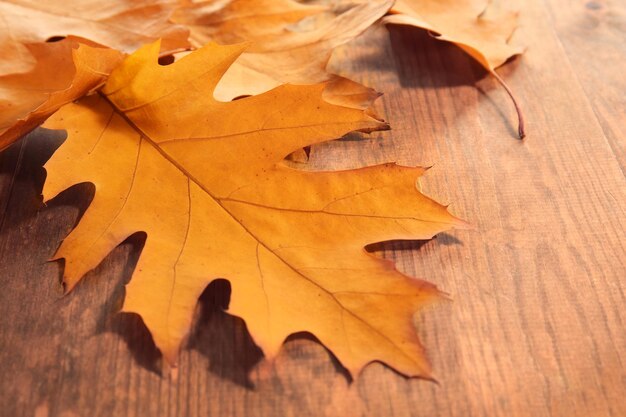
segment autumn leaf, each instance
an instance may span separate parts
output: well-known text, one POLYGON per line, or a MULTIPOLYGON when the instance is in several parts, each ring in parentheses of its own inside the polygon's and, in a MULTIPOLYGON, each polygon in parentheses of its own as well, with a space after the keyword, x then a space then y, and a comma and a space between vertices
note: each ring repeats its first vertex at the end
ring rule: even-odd
POLYGON ((190 1, 180 1, 180 6, 175 12, 172 18, 175 22, 182 24, 190 29, 190 40, 194 46, 199 47, 213 41, 229 44, 240 43, 250 41, 271 42, 287 32, 287 27, 296 23, 305 18, 330 11, 329 6, 317 5, 306 5, 293 0, 229 0, 217 3, 213 0, 190 1))
POLYGON ((495 70, 513 56, 523 53, 523 48, 509 44, 509 40, 515 30, 517 22, 517 13, 502 9, 497 2, 492 2, 485 0, 397 0, 389 16, 385 17, 384 21, 389 24, 395 24, 415 26, 430 31, 437 39, 453 43, 461 48, 478 62, 502 84, 514 103, 519 119, 519 138, 525 137, 523 115, 516 100, 510 89, 495 70))
POLYGON ((108 0, 104 2, 96 0, 66 0, 61 2, 57 0, 0 0, 0 20, 4 29, 0 33, 0 49, 3 54, 0 64, 0 74, 6 74, 29 71, 36 63, 38 58, 31 55, 27 45, 46 42, 49 38, 72 35, 90 40, 96 43, 128 53, 134 51, 142 45, 162 38, 163 53, 169 53, 183 50, 189 47, 187 29, 169 22, 169 18, 177 5, 177 1, 159 0, 108 0))
POLYGON ((215 96, 224 102, 240 96, 259 94, 286 83, 297 84, 311 84, 331 80, 332 89, 325 92, 325 96, 333 103, 366 109, 378 95, 375 91, 327 72, 326 68, 333 49, 348 42, 363 32, 388 11, 394 1, 388 0, 376 0, 350 6, 335 17, 327 6, 303 5, 292 0, 231 0, 217 4, 213 1, 188 2, 174 13, 173 20, 190 28, 190 40, 197 46, 213 41, 223 44, 250 42, 250 46, 225 74, 215 90, 215 96), (349 89, 353 92, 349 96, 334 93, 349 89), (312 19, 321 15, 324 19, 312 19))
POLYGON ((9 145, 40 124, 62 106, 84 95, 104 83, 111 70, 121 62, 123 54, 114 50, 86 45, 71 37, 60 42, 33 44, 27 45, 28 49, 37 60, 37 64, 34 69, 26 73, 0 76, 0 151, 9 145))
POLYGON ((429 368, 415 333, 413 313, 440 295, 433 285, 398 273, 391 264, 365 252, 365 244, 392 239, 426 239, 444 230, 465 225, 442 206, 417 191, 416 180, 426 170, 389 164, 336 172, 297 171, 281 162, 285 155, 304 146, 334 139, 352 131, 367 132, 386 129, 387 125, 359 110, 330 104, 322 98, 323 84, 304 86, 284 85, 263 94, 230 102, 217 102, 212 93, 224 73, 242 52, 244 47, 209 44, 168 67, 157 65, 159 43, 144 46, 115 69, 100 93, 67 105, 46 122, 45 127, 68 130, 68 138, 45 166, 48 174, 43 193, 46 200, 74 184, 87 181, 96 185, 95 198, 73 232, 63 241, 55 257, 65 258, 64 282, 69 290, 130 234, 144 230, 148 238, 127 289, 123 310, 140 314, 166 360, 175 365, 199 295, 213 279, 227 278, 233 287, 229 312, 244 319, 255 341, 269 358, 274 357, 287 336, 299 331, 312 332, 354 374, 370 361, 381 360, 406 375, 429 376, 429 368))

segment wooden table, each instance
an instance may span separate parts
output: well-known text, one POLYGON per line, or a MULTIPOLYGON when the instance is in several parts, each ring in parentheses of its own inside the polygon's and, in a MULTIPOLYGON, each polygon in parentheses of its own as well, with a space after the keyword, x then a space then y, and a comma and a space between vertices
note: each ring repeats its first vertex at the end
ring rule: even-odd
POLYGON ((526 54, 498 70, 518 96, 526 114, 528 137, 522 142, 515 138, 515 119, 504 91, 462 52, 415 29, 378 27, 336 54, 332 67, 386 93, 378 106, 394 129, 363 140, 345 140, 313 148, 312 162, 316 167, 337 168, 394 160, 406 164, 434 165, 421 183, 424 191, 476 226, 475 231, 455 231, 428 242, 394 242, 376 245, 371 249, 396 261, 399 270, 430 280, 452 296, 453 302, 437 305, 420 316, 418 330, 432 361, 438 383, 404 378, 380 363, 371 364, 351 382, 332 355, 310 336, 300 335, 287 342, 275 363, 264 361, 241 320, 221 311, 228 299, 228 285, 221 281, 211 285, 200 300, 195 328, 182 354, 177 380, 161 377, 159 355, 139 317, 115 313, 123 300, 123 288, 139 255, 143 236, 135 235, 114 251, 65 298, 59 283, 62 263, 45 263, 87 206, 92 190, 88 185, 76 186, 45 207, 38 196, 45 176, 42 165, 58 144, 59 135, 38 131, 0 155, 0 276, 3 284, 0 294, 0 415, 5 416, 402 416, 522 416, 583 417, 626 416, 626 327, 625 298, 626 258, 625 103, 626 81, 624 1, 533 0, 524 3, 514 41, 529 46, 526 54))

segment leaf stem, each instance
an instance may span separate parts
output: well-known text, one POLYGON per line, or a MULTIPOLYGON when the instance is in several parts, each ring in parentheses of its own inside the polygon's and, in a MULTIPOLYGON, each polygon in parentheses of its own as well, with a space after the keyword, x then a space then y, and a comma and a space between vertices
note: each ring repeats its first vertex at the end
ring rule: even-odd
POLYGON ((511 99, 517 113, 518 119, 518 131, 519 139, 523 139, 526 135, 525 130, 524 119, 522 111, 512 91, 501 77, 492 69, 491 73, 496 79, 503 87, 511 99))

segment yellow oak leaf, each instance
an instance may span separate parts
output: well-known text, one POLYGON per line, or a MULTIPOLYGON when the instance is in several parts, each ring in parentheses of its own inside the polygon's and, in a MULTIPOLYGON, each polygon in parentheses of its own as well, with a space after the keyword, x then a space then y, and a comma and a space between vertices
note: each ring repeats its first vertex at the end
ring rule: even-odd
POLYGON ((26 46, 37 60, 37 65, 30 72, 0 76, 0 150, 4 149, 25 134, 39 125, 62 106, 84 95, 103 84, 113 68, 121 62, 123 54, 114 50, 86 45, 78 42, 88 42, 70 37, 59 42, 32 44, 26 46))
POLYGON ((365 244, 393 239, 424 239, 465 223, 416 189, 416 180, 426 169, 388 164, 338 172, 312 172, 293 169, 283 163, 283 157, 304 146, 334 139, 352 131, 367 132, 386 129, 388 125, 356 109, 330 104, 322 98, 323 84, 304 86, 283 85, 263 94, 229 102, 217 102, 212 94, 221 77, 242 52, 244 47, 209 44, 169 66, 157 65, 159 46, 157 42, 139 49, 114 70, 100 93, 67 105, 46 122, 45 127, 68 130, 68 138, 45 166, 48 174, 43 193, 46 200, 79 181, 95 183, 95 197, 77 226, 62 243, 55 257, 65 258, 64 284, 71 290, 86 272, 96 267, 109 252, 134 232, 145 231, 147 240, 126 292, 123 311, 139 313, 167 361, 175 366, 180 348, 186 337, 198 297, 213 279, 227 278, 233 287, 229 312, 244 319, 253 338, 268 358, 274 357, 287 336, 300 331, 311 332, 336 355, 346 368, 355 373, 372 360, 382 361, 406 375, 429 376, 429 368, 413 325, 414 312, 440 296, 435 286, 399 273, 392 265, 365 252, 365 244))

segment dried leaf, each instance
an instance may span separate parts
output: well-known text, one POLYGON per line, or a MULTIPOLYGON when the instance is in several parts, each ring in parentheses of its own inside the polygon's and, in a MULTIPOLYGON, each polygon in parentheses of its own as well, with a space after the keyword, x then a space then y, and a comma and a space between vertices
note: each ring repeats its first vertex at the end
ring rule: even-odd
POLYGON ((293 0, 228 0, 218 2, 214 0, 201 0, 199 1, 181 1, 181 5, 175 12, 172 18, 175 22, 182 24, 190 29, 190 40, 197 48, 212 41, 224 44, 233 44, 254 41, 259 43, 258 50, 263 50, 263 44, 278 40, 281 36, 287 32, 287 27, 296 23, 307 17, 313 16, 317 14, 329 12, 329 8, 325 6, 310 6, 299 3, 293 0))
POLYGON ((230 102, 216 102, 212 93, 223 74, 242 51, 242 46, 208 45, 169 66, 157 66, 158 43, 141 48, 113 72, 101 93, 65 106, 47 122, 46 127, 68 129, 68 139, 45 166, 49 174, 43 191, 46 200, 79 181, 95 183, 95 198, 74 231, 62 242, 56 257, 65 258, 65 283, 70 290, 86 272, 94 268, 111 250, 136 231, 146 231, 147 241, 127 290, 123 310, 140 314, 168 362, 175 364, 199 295, 212 280, 226 277, 233 287, 229 312, 244 319, 253 338, 269 358, 274 356, 287 336, 304 330, 313 333, 355 374, 369 361, 380 360, 407 375, 429 375, 429 369, 414 329, 413 314, 440 294, 432 284, 400 274, 391 264, 371 256, 364 249, 365 244, 392 239, 424 239, 464 223, 448 213, 445 207, 422 195, 416 188, 416 179, 426 170, 389 164, 338 172, 310 172, 291 169, 281 162, 285 155, 306 145, 331 140, 354 130, 366 132, 385 129, 387 125, 356 109, 332 105, 321 98, 324 85, 301 86, 285 85, 263 94, 230 102))
POLYGON ((40 124, 62 106, 86 94, 91 90, 103 84, 111 70, 121 62, 123 55, 119 51, 80 44, 77 39, 69 38, 59 42, 26 45, 28 49, 37 60, 37 65, 29 73, 0 76, 0 150, 4 149, 19 138, 40 124))
POLYGON ((487 0, 397 0, 389 16, 384 19, 386 23, 416 26, 434 33, 437 39, 455 43, 491 72, 504 63, 513 56, 524 52, 522 47, 509 45, 508 41, 516 27, 517 19, 517 13, 494 9, 487 0))
POLYGON ((456 44, 476 60, 502 84, 513 101, 519 116, 519 134, 521 138, 525 137, 523 118, 521 111, 510 89, 494 70, 513 56, 523 53, 523 48, 509 44, 509 40, 515 30, 517 22, 517 13, 501 8, 498 2, 491 2, 487 0, 397 0, 389 16, 385 17, 384 21, 389 24, 397 24, 415 26, 429 31, 438 39, 456 44))
MULTIPOLYGON (((372 90, 345 79, 327 73, 326 67, 333 49, 352 40, 384 15, 392 5, 392 0, 376 0, 354 5, 336 16, 320 19, 307 26, 302 18, 330 14, 330 9, 322 6, 306 6, 291 0, 232 0, 218 3, 210 0, 190 3, 176 11, 173 18, 176 22, 187 25, 191 31, 191 40, 198 46, 211 40, 222 44, 242 42, 250 42, 250 46, 232 66, 217 86, 215 95, 219 100, 228 101, 236 97, 259 94, 285 83, 298 84, 313 84, 333 79, 333 83, 349 85, 354 89, 360 86, 360 92, 355 94, 368 98, 366 103, 352 103, 343 96, 342 102, 360 108, 367 107, 378 95, 372 90)), ((332 100, 333 93, 327 92, 328 99, 332 100)))
POLYGON ((0 74, 23 72, 29 71, 36 62, 36 58, 31 56, 28 49, 25 45, 44 42, 52 37, 74 35, 127 53, 133 51, 142 45, 160 38, 164 54, 188 49, 188 32, 185 28, 173 24, 168 20, 177 5, 176 1, 160 0, 109 0, 105 2, 94 0, 66 0, 62 2, 55 0, 0 0, 0 19, 3 24, 3 30, 0 34, 0 49, 4 55, 0 63, 0 74))

